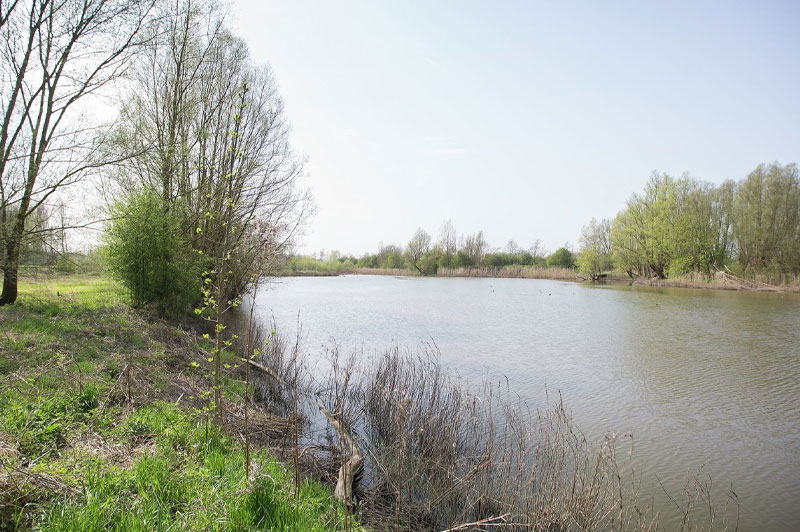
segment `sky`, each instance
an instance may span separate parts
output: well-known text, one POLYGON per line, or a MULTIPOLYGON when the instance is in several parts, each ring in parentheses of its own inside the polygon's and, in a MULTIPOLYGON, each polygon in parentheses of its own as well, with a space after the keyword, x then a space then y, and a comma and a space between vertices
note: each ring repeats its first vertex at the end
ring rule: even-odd
POLYGON ((567 2, 377 1, 233 0, 229 24, 248 44, 255 63, 272 65, 285 103, 295 149, 308 158, 306 178, 318 207, 297 250, 305 253, 334 250, 357 255, 376 251, 380 242, 405 244, 419 226, 436 238, 443 220, 451 220, 460 235, 482 230, 491 245, 502 249, 511 238, 525 248, 539 238, 550 252, 568 242, 576 248, 582 226, 592 218, 613 218, 633 192, 641 191, 653 170, 714 182, 743 178, 761 162, 800 163, 800 2, 567 2))

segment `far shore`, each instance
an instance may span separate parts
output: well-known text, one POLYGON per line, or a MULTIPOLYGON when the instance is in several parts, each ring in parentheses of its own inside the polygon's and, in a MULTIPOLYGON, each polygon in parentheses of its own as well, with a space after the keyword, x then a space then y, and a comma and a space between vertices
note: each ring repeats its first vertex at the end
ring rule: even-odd
MULTIPOLYGON (((757 279, 749 280, 720 272, 711 281, 700 275, 695 275, 669 279, 650 279, 642 277, 632 278, 622 274, 612 272, 595 284, 621 284, 657 287, 702 289, 800 293, 800 279, 784 285, 773 285, 757 279)), ((504 267, 506 268, 466 268, 441 270, 436 274, 428 277, 487 278, 515 278, 557 280, 584 283, 592 282, 575 269, 559 268, 504 267)), ((404 269, 355 268, 348 269, 325 271, 282 271, 277 273, 277 277, 328 277, 348 275, 423 276, 419 273, 404 269)))

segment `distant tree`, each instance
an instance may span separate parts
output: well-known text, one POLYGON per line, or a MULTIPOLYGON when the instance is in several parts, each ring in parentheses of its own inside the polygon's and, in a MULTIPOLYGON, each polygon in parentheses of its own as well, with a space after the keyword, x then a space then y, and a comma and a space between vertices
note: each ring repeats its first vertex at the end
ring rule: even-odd
POLYGON ((610 220, 606 219, 599 222, 592 218, 587 226, 583 226, 580 242, 581 248, 577 258, 577 265, 579 269, 593 280, 597 280, 602 274, 612 268, 611 229, 612 225, 610 220))
POLYGON ((406 261, 410 268, 420 273, 425 274, 420 264, 421 258, 431 249, 431 236, 421 228, 418 228, 406 246, 405 255, 406 261))
POLYGON ((520 265, 529 266, 534 265, 535 261, 535 257, 529 252, 523 250, 518 253, 518 262, 520 265))
POLYGON ((426 252, 421 258, 418 263, 420 273, 424 275, 435 275, 437 272, 443 256, 444 256, 444 252, 441 247, 437 245, 426 252))
POLYGON ((575 265, 575 259, 573 253, 566 247, 562 247, 557 250, 547 258, 547 267, 554 267, 573 268, 575 265))
POLYGON ((466 268, 474 266, 471 259, 464 250, 458 250, 452 262, 452 268, 466 268))
POLYGON ((625 210, 618 215, 612 228, 611 240, 614 248, 619 250, 615 258, 620 266, 631 275, 635 272, 660 278, 665 278, 669 264, 675 258, 676 244, 674 225, 677 216, 676 199, 677 188, 675 179, 666 174, 653 173, 647 184, 643 195, 634 194, 628 202, 625 210))
POLYGON ((800 180, 797 166, 793 164, 783 166, 777 163, 760 165, 747 176, 739 185, 734 204, 734 219, 733 228, 738 250, 738 261, 743 270, 763 270, 769 268, 784 272, 800 272, 800 180))
POLYGON ((528 250, 535 259, 539 258, 543 258, 547 256, 547 251, 544 247, 541 240, 537 238, 528 250))
POLYGON ((612 224, 612 247, 613 251, 612 260, 615 265, 624 271, 632 278, 638 275, 645 275, 645 263, 642 250, 643 246, 643 237, 638 214, 629 203, 628 208, 618 213, 612 224))
POLYGON ((384 269, 397 269, 403 267, 403 251, 401 247, 396 245, 391 244, 385 245, 382 242, 379 246, 379 250, 376 258, 378 267, 384 269))
POLYGON ((377 268, 378 264, 378 255, 374 254, 365 253, 357 262, 357 266, 361 268, 377 268))
POLYGON ((458 245, 458 236, 455 228, 450 220, 445 220, 442 225, 439 231, 439 235, 438 244, 441 248, 444 254, 450 257, 454 256, 457 251, 458 245))
POLYGON ((482 231, 480 231, 473 235, 468 235, 463 238, 463 242, 461 248, 467 257, 470 266, 479 266, 483 264, 484 256, 488 249, 488 243, 485 238, 482 231))

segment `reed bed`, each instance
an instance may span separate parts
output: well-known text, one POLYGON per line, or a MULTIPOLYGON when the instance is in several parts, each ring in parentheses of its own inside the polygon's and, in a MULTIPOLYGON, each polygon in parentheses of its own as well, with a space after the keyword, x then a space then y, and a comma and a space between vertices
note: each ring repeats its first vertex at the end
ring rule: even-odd
POLYGON ((729 290, 748 290, 778 292, 800 292, 800 276, 792 274, 780 273, 769 274, 765 273, 756 274, 751 278, 742 277, 718 270, 713 276, 694 272, 664 279, 656 279, 638 278, 632 281, 636 284, 647 286, 655 286, 679 288, 695 288, 729 290))
MULTIPOLYGON (((640 474, 632 467, 632 436, 610 433, 598 441, 589 441, 575 425, 560 397, 543 410, 531 411, 514 400, 508 388, 489 383, 475 388, 443 369, 435 344, 423 345, 413 351, 394 346, 375 357, 356 352, 344 356, 335 345, 328 350, 325 369, 299 374, 300 342, 277 341, 273 334, 272 349, 264 349, 260 362, 276 375, 295 375, 263 395, 279 407, 293 402, 289 399, 278 400, 275 394, 285 393, 310 414, 302 429, 302 449, 289 450, 317 466, 316 475, 337 483, 336 495, 368 525, 380 530, 396 530, 629 531, 665 530, 647 495, 640 491, 640 474)), ((670 494, 684 516, 678 530, 689 531, 735 529, 738 506, 732 490, 716 502, 709 483, 698 472, 689 478, 684 494, 670 494)))
POLYGON ((444 277, 476 277, 509 278, 546 279, 559 280, 579 280, 576 270, 568 268, 554 267, 528 266, 505 266, 496 268, 484 267, 454 268, 442 268, 438 270, 437 276, 444 277))

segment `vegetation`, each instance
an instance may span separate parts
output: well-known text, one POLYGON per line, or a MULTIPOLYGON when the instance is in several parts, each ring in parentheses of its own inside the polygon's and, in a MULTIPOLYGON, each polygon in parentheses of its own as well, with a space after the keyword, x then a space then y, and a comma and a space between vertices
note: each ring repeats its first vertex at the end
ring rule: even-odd
MULTIPOLYGON (((244 449, 223 426, 208 425, 196 409, 204 384, 201 372, 192 364, 205 340, 162 321, 149 319, 129 309, 122 287, 102 277, 64 277, 20 284, 23 302, 0 309, 0 384, 0 530, 82 531, 87 530, 277 530, 317 531, 346 529, 350 520, 324 485, 310 479, 295 481, 295 474, 261 448, 252 453, 252 479, 247 480, 244 449)), ((235 391, 238 374, 228 372, 228 402, 234 405, 242 401, 235 391)), ((227 422, 236 427, 236 416, 229 414, 227 422)), ((267 419, 255 409, 255 421, 267 419)))
MULTIPOLYGON (((245 43, 228 29, 216 1, 97 0, 0 3, 0 32, 6 45, 0 53, 0 247, 4 275, 0 306, 0 445, 0 527, 4 530, 273 530, 349 530, 354 512, 378 527, 462 530, 490 525, 517 530, 651 530, 658 521, 635 492, 634 474, 617 461, 615 435, 595 444, 580 438, 562 404, 532 416, 498 397, 496 389, 476 390, 442 372, 434 348, 413 354, 391 349, 375 363, 330 352, 331 371, 318 380, 309 377, 299 345, 255 328, 252 308, 244 336, 233 332, 230 311, 241 305, 241 296, 285 254, 312 209, 310 195, 299 184, 306 162, 291 149, 289 125, 271 68, 253 64, 245 43), (42 254, 61 274, 91 269, 93 261, 67 252, 64 211, 52 203, 60 193, 101 168, 103 190, 113 197, 104 253, 117 284, 99 276, 19 285, 20 262, 42 254), (111 126, 83 119, 91 97, 111 94, 120 95, 119 119, 111 126), (291 472, 265 451, 266 443, 292 460, 291 472), (318 410, 333 430, 323 435, 308 429, 323 422, 318 410), (162 316, 181 317, 191 329, 181 330, 162 316), (128 307, 155 307, 159 319, 128 307), (334 496, 311 476, 336 484, 334 496), (251 452, 252 434, 260 434, 263 445, 251 452), (192 307, 199 320, 183 316, 192 307)), ((592 222, 584 229, 577 265, 595 280, 614 266, 632 275, 659 277, 737 267, 738 272, 797 276, 800 271, 800 190, 796 166, 762 165, 741 182, 718 186, 657 174, 613 221, 592 222)), ((409 271, 421 275, 575 276, 576 257, 568 244, 548 255, 538 241, 525 251, 511 240, 503 250, 491 248, 482 231, 459 236, 448 220, 436 239, 419 227, 405 246, 388 244, 358 259, 333 253, 286 259, 288 270, 332 272, 358 268, 409 271)), ((710 490, 698 482, 687 488, 686 517, 697 500, 715 517, 710 490)))
POLYGON ((95 129, 80 120, 83 105, 118 77, 140 45, 154 0, 123 1, 119 0, 55 1, 45 0, 37 2, 9 2, 0 7, 0 33, 5 46, 0 57, 2 115, 0 119, 0 242, 5 248, 3 258, 4 279, 0 305, 14 303, 17 297, 17 281, 20 255, 26 240, 42 228, 28 219, 44 209, 56 193, 77 182, 91 171, 111 161, 103 155, 95 129))
POLYGON ((0 56, 2 112, 0 122, 0 262, 5 272, 0 305, 16 302, 19 264, 43 255, 50 266, 67 253, 65 230, 93 223, 69 224, 64 211, 64 193, 102 168, 98 190, 112 198, 109 253, 114 272, 132 292, 134 304, 153 303, 164 312, 180 312, 201 300, 202 271, 213 277, 224 272, 224 299, 233 299, 287 247, 312 210, 311 196, 296 183, 304 171, 304 159, 295 155, 289 143, 289 126, 272 72, 267 66, 254 65, 243 41, 226 28, 222 7, 215 1, 100 0, 65 2, 11 2, 0 8, 0 31, 8 45, 0 56), (119 118, 109 126, 82 114, 95 96, 117 94, 119 118), (159 221, 146 235, 147 215, 159 221), (137 266, 134 250, 141 246, 143 258, 137 266), (169 286, 179 288, 177 296, 164 289, 169 286), (143 286, 151 274, 153 286, 143 286), (222 258, 226 269, 216 268, 222 258))
POLYGON ((653 174, 647 184, 643 194, 634 194, 623 211, 614 219, 610 234, 614 264, 630 276, 654 277, 660 279, 688 273, 697 273, 709 276, 720 270, 734 271, 743 275, 770 274, 777 283, 795 279, 800 272, 800 176, 795 164, 784 166, 774 163, 759 166, 739 183, 728 181, 718 186, 700 182, 686 176, 677 180, 665 174, 653 174))
POLYGON ((740 182, 727 181, 717 186, 685 176, 677 179, 665 174, 652 174, 642 194, 633 194, 624 209, 612 220, 591 220, 582 230, 578 252, 574 253, 568 244, 549 254, 536 242, 526 251, 510 240, 504 249, 491 249, 481 232, 459 238, 451 221, 443 224, 436 242, 420 227, 405 247, 381 244, 377 253, 358 258, 334 252, 317 256, 289 256, 286 261, 289 273, 308 272, 343 273, 404 268, 407 273, 423 275, 465 275, 543 277, 544 267, 559 269, 556 278, 575 278, 575 272, 565 276, 562 270, 576 270, 591 280, 603 278, 611 272, 632 278, 662 280, 666 279, 691 280, 690 285, 703 285, 719 277, 735 279, 738 286, 750 286, 753 282, 796 285, 800 276, 800 175, 796 165, 760 165, 740 182))
POLYGON ((587 274, 591 280, 598 280, 608 271, 613 270, 612 249, 610 237, 611 231, 611 225, 608 220, 604 220, 599 223, 593 218, 588 225, 583 228, 580 240, 581 250, 577 258, 577 265, 579 270, 587 274))
MULTIPOLYGON (((139 197, 159 198, 160 208, 176 222, 174 238, 197 252, 195 259, 206 266, 193 270, 194 286, 198 286, 203 271, 222 289, 221 302, 239 296, 251 279, 267 270, 271 259, 287 247, 311 210, 310 195, 298 187, 297 180, 304 170, 304 159, 295 156, 289 144, 289 127, 271 70, 266 66, 253 65, 244 42, 227 30, 217 4, 184 1, 159 5, 151 41, 133 64, 130 86, 113 141, 106 147, 123 162, 114 166, 114 182, 129 206, 118 209, 124 212, 133 212, 139 197)), ((199 289, 186 296, 201 301, 199 289)), ((118 247, 109 249, 112 258, 118 247)))
POLYGON ((159 197, 152 192, 141 192, 130 197, 126 203, 117 203, 112 210, 115 220, 106 234, 106 252, 110 270, 129 291, 132 304, 137 307, 153 302, 163 314, 178 315, 185 312, 196 302, 202 286, 203 259, 191 247, 182 234, 183 217, 176 209, 165 211, 159 197))
MULTIPOLYGON (((456 271, 463 271, 470 275, 484 275, 488 272, 499 272, 510 267, 536 267, 544 269, 548 264, 547 253, 538 240, 527 250, 520 249, 516 242, 510 241, 504 250, 491 250, 482 231, 459 238, 453 224, 448 220, 442 224, 438 240, 434 242, 432 237, 420 227, 405 246, 381 243, 376 254, 366 254, 359 258, 341 254, 337 251, 323 252, 316 256, 289 255, 285 258, 283 270, 291 274, 315 272, 333 274, 360 271, 367 272, 371 270, 403 270, 407 273, 418 275, 454 275, 456 271)), ((552 265, 559 268, 573 268, 574 262, 564 265, 560 263, 552 265)))

